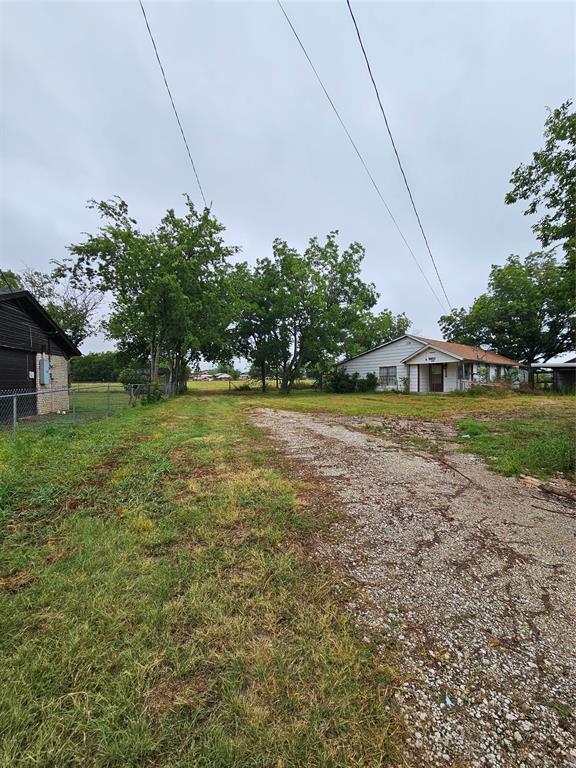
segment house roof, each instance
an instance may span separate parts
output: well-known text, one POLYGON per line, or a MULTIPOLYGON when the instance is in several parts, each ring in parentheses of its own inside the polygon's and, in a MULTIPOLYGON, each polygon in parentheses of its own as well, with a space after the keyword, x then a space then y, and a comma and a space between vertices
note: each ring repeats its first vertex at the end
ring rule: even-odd
POLYGON ((483 362, 491 364, 510 365, 520 365, 519 362, 507 357, 498 354, 490 350, 485 350, 479 347, 437 340, 414 336, 415 338, 432 347, 465 360, 471 360, 477 362, 483 362))
POLYGON ((493 352, 481 349, 483 348, 431 339, 410 334, 405 335, 376 346, 366 351, 350 357, 336 364, 341 365, 391 344, 404 338, 409 338, 421 342, 424 346, 410 355, 406 360, 422 351, 426 346, 430 346, 438 350, 442 350, 460 359, 481 362, 504 365, 510 365, 519 366, 519 362, 493 352))
POLYGON ((0 289, 0 302, 17 301, 18 305, 32 318, 37 325, 52 336, 56 344, 66 353, 70 356, 80 356, 81 352, 72 341, 31 293, 25 290, 14 290, 0 289))

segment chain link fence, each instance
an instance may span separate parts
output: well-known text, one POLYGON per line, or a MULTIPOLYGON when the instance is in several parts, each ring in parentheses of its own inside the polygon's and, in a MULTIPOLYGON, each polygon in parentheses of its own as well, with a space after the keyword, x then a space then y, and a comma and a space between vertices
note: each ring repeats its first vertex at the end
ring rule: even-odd
MULTIPOLYGON (((150 395, 150 384, 135 384, 105 383, 103 384, 76 384, 67 388, 44 390, 0 390, 0 432, 10 433, 14 439, 20 430, 36 428, 46 425, 68 426, 106 417, 131 406, 150 395)), ((160 391, 162 396, 169 396, 174 393, 170 384, 161 384, 160 391)))

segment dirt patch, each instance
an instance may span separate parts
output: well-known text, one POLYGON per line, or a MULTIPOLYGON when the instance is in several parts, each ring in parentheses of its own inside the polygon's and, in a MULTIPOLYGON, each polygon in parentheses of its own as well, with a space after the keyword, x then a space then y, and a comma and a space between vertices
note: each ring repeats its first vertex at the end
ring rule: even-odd
POLYGON ((149 694, 147 703, 147 707, 153 718, 158 719, 171 710, 184 707, 193 709, 207 717, 217 702, 219 697, 216 677, 207 670, 200 670, 185 679, 159 680, 149 694))
POLYGON ((318 479, 344 511, 343 521, 332 527, 331 536, 317 543, 317 553, 338 562, 363 589, 352 609, 361 623, 383 637, 382 646, 400 648, 403 681, 396 695, 406 723, 408 754, 418 766, 462 765, 471 768, 494 766, 510 768, 552 768, 576 765, 575 715, 576 703, 576 528, 571 500, 517 480, 493 475, 477 457, 459 453, 451 442, 451 424, 408 419, 376 420, 267 411, 257 411, 255 422, 269 429, 282 453, 293 464, 295 475, 311 482, 318 479), (366 421, 378 429, 365 430, 366 421))
POLYGON ((46 564, 51 564, 71 555, 76 551, 74 548, 70 548, 58 549, 54 549, 47 555, 46 560, 46 564))
POLYGON ((12 575, 0 578, 0 590, 15 594, 32 582, 33 578, 30 572, 26 570, 22 570, 12 575))

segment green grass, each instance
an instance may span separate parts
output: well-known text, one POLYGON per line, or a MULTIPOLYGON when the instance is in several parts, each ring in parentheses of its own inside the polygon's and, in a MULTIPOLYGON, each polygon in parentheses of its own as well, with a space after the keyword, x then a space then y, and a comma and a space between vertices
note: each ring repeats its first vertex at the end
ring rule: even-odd
POLYGON ((43 433, 24 432, 14 444, 0 440, 0 531, 2 535, 0 588, 0 766, 126 768, 132 766, 246 768, 313 766, 380 766, 398 764, 391 704, 394 675, 377 650, 377 636, 365 643, 342 606, 354 593, 339 575, 310 556, 311 536, 332 523, 335 514, 314 494, 285 477, 256 430, 248 426, 240 398, 187 396, 154 406, 129 409, 109 419, 43 433))
POLYGON ((463 417, 469 414, 482 414, 523 413, 544 408, 553 411, 557 409, 563 412, 570 411, 576 415, 576 400, 572 397, 550 395, 510 394, 463 397, 450 394, 442 395, 429 395, 386 393, 367 393, 333 394, 310 390, 294 392, 287 396, 275 392, 254 394, 249 401, 251 405, 305 412, 329 413, 353 416, 394 416, 433 419, 442 419, 448 417, 463 417))
MULTIPOLYGON (((314 413, 325 413, 352 416, 438 420, 447 420, 457 423, 464 450, 484 457, 491 468, 505 475, 528 473, 544 478, 559 472, 572 476, 574 471, 576 408, 576 400, 573 396, 541 395, 490 392, 475 397, 381 393, 332 394, 309 391, 284 396, 274 393, 256 395, 246 400, 247 405, 314 413)), ((414 436, 408 441, 423 446, 426 441, 414 436)))
POLYGON ((506 419, 474 420, 466 419, 459 422, 460 438, 465 445, 465 451, 482 456, 493 469, 505 475, 531 474, 544 479, 556 473, 564 473, 572 478, 575 468, 576 440, 573 409, 568 407, 564 410, 544 411, 533 410, 520 417, 506 419))

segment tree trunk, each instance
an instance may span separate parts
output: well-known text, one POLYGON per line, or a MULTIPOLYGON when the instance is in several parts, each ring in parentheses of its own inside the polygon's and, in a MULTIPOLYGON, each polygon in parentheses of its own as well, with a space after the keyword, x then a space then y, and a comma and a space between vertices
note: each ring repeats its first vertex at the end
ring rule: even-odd
POLYGON ((262 392, 266 392, 266 363, 264 360, 261 364, 261 378, 262 392))
POLYGON ((290 373, 290 367, 283 363, 282 369, 281 386, 281 391, 287 394, 289 393, 290 373))
POLYGON ((530 361, 526 364, 528 364, 528 383, 531 388, 534 389, 535 385, 535 370, 532 366, 532 361, 530 361))
POLYGON ((160 350, 159 345, 153 343, 151 344, 150 367, 150 378, 151 382, 158 381, 159 376, 158 369, 159 368, 160 350))

